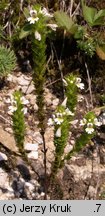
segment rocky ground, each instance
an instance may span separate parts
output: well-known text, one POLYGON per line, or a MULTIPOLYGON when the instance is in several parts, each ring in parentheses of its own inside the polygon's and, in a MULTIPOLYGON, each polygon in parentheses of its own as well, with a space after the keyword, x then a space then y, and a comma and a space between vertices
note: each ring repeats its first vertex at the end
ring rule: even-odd
MULTIPOLYGON (((0 200, 17 199, 44 199, 44 189, 43 185, 44 177, 43 160, 42 143, 43 143, 38 127, 38 121, 36 113, 38 109, 36 102, 36 97, 34 93, 34 86, 32 82, 30 74, 23 74, 20 72, 14 72, 12 75, 8 76, 7 80, 4 86, 0 92, 0 160, 0 200), (10 103, 9 102, 10 95, 16 90, 21 89, 25 97, 29 102, 27 105, 28 112, 25 116, 26 123, 27 129, 26 127, 25 147, 28 152, 28 156, 31 166, 26 164, 22 159, 19 154, 13 135, 11 121, 11 116, 9 110, 10 103), (34 152, 32 148, 29 152, 30 144, 34 144, 34 152)), ((79 154, 74 156, 70 161, 66 163, 63 169, 59 171, 56 179, 53 185, 49 187, 48 194, 48 199, 105 199, 105 135, 103 131, 98 131, 97 137, 93 140, 91 144, 86 146, 86 148, 79 154)), ((47 170, 48 176, 50 173, 51 164, 54 159, 53 131, 53 127, 47 127, 45 136, 47 148, 47 170)), ((51 117, 51 113, 56 109, 56 107, 59 103, 60 99, 55 96, 48 88, 45 88, 45 92, 46 112, 47 118, 51 117)), ((75 139, 78 133, 78 122, 75 120, 73 123, 75 130, 74 132, 72 128, 72 135, 70 132, 70 138, 66 147, 65 152, 67 152, 72 149, 75 142, 75 139)), ((84 111, 84 104, 86 107, 86 100, 79 104, 79 109, 78 116, 82 115, 84 111)))

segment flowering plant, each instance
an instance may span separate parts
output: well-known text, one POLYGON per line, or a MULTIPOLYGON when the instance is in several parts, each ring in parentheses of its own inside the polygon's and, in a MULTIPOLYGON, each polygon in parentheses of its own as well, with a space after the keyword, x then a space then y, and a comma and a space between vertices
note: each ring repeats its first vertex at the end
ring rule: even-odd
POLYGON ((75 113, 78 100, 78 92, 79 88, 80 90, 84 89, 84 85, 81 81, 81 78, 80 78, 73 74, 69 74, 63 81, 65 85, 65 95, 66 95, 65 99, 60 106, 59 105, 56 111, 48 121, 48 126, 53 125, 54 127, 54 135, 55 155, 55 159, 52 165, 52 177, 54 177, 57 172, 58 168, 61 168, 64 164, 65 161, 70 159, 72 155, 76 152, 79 152, 95 135, 95 131, 96 127, 101 125, 101 124, 97 119, 94 113, 95 112, 88 112, 80 122, 80 126, 83 126, 83 131, 80 136, 75 142, 75 144, 72 150, 66 154, 64 154, 64 150, 67 144, 67 142, 69 135, 70 127, 72 124, 74 116, 75 118, 75 113))
POLYGON ((64 156, 64 150, 67 144, 68 139, 69 135, 70 126, 72 123, 73 118, 74 118, 78 97, 77 98, 78 89, 84 89, 84 84, 82 83, 80 78, 75 75, 71 73, 70 75, 69 75, 64 79, 63 80, 65 87, 65 98, 61 105, 58 106, 56 111, 48 121, 48 125, 54 125, 54 136, 55 154, 55 160, 52 165, 52 176, 54 177, 57 172, 58 168, 60 168, 62 160, 62 159, 64 156))
POLYGON ((9 110, 8 114, 10 114, 12 118, 12 124, 14 135, 17 145, 19 149, 19 152, 23 154, 24 155, 25 155, 24 150, 24 145, 25 129, 25 125, 24 114, 28 113, 27 112, 27 107, 24 107, 25 104, 26 106, 29 102, 30 101, 26 100, 24 96, 23 97, 20 91, 16 91, 15 93, 14 91, 13 97, 12 95, 9 99, 8 97, 7 103, 11 103, 10 107, 9 105, 9 110))
POLYGON ((36 98, 36 102, 38 106, 38 110, 37 112, 39 123, 40 132, 42 136, 43 142, 44 163, 45 179, 45 199, 46 197, 46 189, 47 191, 46 182, 46 147, 44 133, 45 135, 45 112, 44 105, 45 107, 44 98, 44 85, 45 81, 46 61, 46 38, 50 27, 50 29, 55 31, 57 27, 57 25, 49 22, 50 20, 53 16, 54 15, 50 14, 46 8, 42 8, 40 5, 36 4, 36 5, 32 7, 29 9, 25 9, 24 12, 26 19, 27 20, 25 25, 21 31, 20 36, 20 38, 23 38, 29 35, 30 35, 31 40, 31 44, 33 60, 33 72, 32 77, 33 75, 33 80, 35 88, 36 98))
POLYGON ((56 23, 49 23, 50 20, 53 16, 53 14, 50 14, 46 8, 41 8, 41 6, 37 4, 34 6, 33 6, 29 9, 25 8, 24 10, 24 14, 25 16, 27 21, 20 33, 20 39, 21 39, 29 35, 33 35, 31 34, 34 33, 35 39, 39 41, 43 40, 42 36, 43 34, 43 29, 44 27, 48 27, 46 28, 44 29, 44 33, 46 33, 47 28, 49 29, 49 28, 54 31, 55 31, 57 27, 58 27, 56 23))

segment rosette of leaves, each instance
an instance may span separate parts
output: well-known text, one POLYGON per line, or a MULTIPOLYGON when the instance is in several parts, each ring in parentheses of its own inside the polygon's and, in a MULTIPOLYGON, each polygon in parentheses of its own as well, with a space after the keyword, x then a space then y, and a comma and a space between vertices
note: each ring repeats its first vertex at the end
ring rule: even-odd
POLYGON ((15 54, 13 50, 10 50, 10 48, 7 48, 2 45, 1 47, 0 45, 0 78, 4 78, 15 69, 16 65, 16 58, 15 54))

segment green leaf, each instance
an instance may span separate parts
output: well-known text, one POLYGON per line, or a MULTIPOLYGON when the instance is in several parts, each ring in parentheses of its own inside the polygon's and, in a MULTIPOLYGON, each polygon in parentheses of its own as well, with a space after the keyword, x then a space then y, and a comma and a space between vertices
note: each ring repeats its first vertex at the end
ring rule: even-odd
POLYGON ((91 26, 97 26, 101 25, 101 26, 105 25, 104 18, 101 17, 95 20, 94 21, 93 25, 91 26))
POLYGON ((15 69, 16 65, 16 58, 15 54, 13 50, 10 50, 10 48, 7 48, 2 45, 1 47, 0 45, 0 78, 5 77, 10 73, 11 73, 11 71, 15 69))
POLYGON ((95 15, 94 20, 94 25, 105 25, 104 19, 105 17, 105 8, 104 10, 101 10, 95 15))
POLYGON ((97 12, 97 9, 95 8, 90 7, 86 6, 86 2, 85 4, 84 0, 81 0, 82 4, 82 6, 83 14, 84 18, 89 25, 92 26, 100 25, 104 25, 105 10, 105 9, 101 10, 97 12))
POLYGON ((32 26, 30 24, 26 24, 22 29, 20 33, 19 38, 22 39, 28 36, 30 33, 32 29, 32 26))
POLYGON ((8 9, 11 3, 9 3, 9 2, 5 0, 1 0, 0 3, 0 12, 5 11, 3 10, 8 9))
POLYGON ((63 28, 67 30, 69 32, 73 34, 75 33, 77 29, 77 25, 73 22, 72 18, 68 16, 65 12, 61 11, 57 11, 57 13, 56 11, 54 15, 57 22, 58 26, 63 28))
POLYGON ((92 26, 93 26, 94 22, 94 18, 96 13, 97 13, 97 10, 94 8, 89 7, 85 5, 83 5, 82 9, 83 7, 83 14, 84 18, 89 25, 92 26))
POLYGON ((96 21, 96 19, 105 17, 105 9, 99 11, 98 12, 95 16, 94 18, 96 21))
POLYGON ((30 16, 29 11, 25 6, 24 11, 25 12, 23 12, 25 17, 28 18, 30 16))

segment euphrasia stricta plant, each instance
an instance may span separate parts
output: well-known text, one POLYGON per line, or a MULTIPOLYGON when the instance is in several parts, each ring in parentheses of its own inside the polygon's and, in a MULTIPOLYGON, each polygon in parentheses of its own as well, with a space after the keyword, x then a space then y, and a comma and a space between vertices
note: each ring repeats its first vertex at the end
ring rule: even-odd
POLYGON ((58 106, 57 110, 53 116, 52 116, 53 118, 48 120, 48 125, 54 125, 54 136, 55 154, 55 161, 53 162, 52 169, 52 176, 55 176, 56 172, 57 174, 58 169, 61 165, 61 162, 64 155, 64 150, 67 144, 70 128, 71 121, 72 121, 75 114, 75 111, 77 103, 77 98, 78 88, 83 89, 85 84, 81 83, 81 79, 72 74, 68 75, 63 81, 66 89, 65 94, 65 99, 61 105, 59 106, 58 106))
POLYGON ((54 127, 54 135, 55 155, 55 159, 52 165, 52 169, 51 176, 54 178, 59 168, 63 166, 65 161, 70 159, 73 154, 78 152, 93 138, 95 134, 95 130, 96 126, 100 126, 101 125, 98 121, 94 113, 95 112, 88 112, 85 116, 80 122, 80 126, 83 126, 83 131, 79 138, 76 140, 75 145, 72 151, 71 151, 66 154, 64 152, 65 147, 66 147, 69 135, 70 127, 75 116, 76 108, 78 100, 78 89, 84 89, 84 85, 81 81, 81 78, 77 77, 76 75, 70 74, 64 79, 65 89, 65 99, 60 106, 58 106, 56 111, 55 114, 53 114, 52 118, 49 119, 48 124, 49 125, 53 125, 54 127))
POLYGON ((25 123, 24 116, 27 112, 27 107, 24 106, 29 103, 29 101, 25 99, 21 92, 20 91, 16 91, 12 96, 11 94, 11 97, 9 101, 8 101, 11 105, 9 107, 9 112, 7 112, 11 115, 12 119, 12 126, 14 135, 16 142, 18 148, 20 153, 24 156, 25 156, 24 147, 25 130, 26 128, 25 123))
POLYGON ((98 120, 96 117, 94 112, 91 111, 87 113, 81 121, 80 119, 80 126, 83 127, 83 131, 79 138, 75 141, 75 145, 72 151, 70 151, 66 156, 65 154, 63 161, 62 159, 61 165, 62 167, 62 163, 63 165, 65 160, 69 160, 74 154, 75 153, 77 153, 83 149, 84 146, 85 148, 85 145, 89 143, 91 140, 96 134, 96 127, 97 127, 101 126, 101 122, 99 121, 98 120))
MULTIPOLYGON (((46 150, 44 134, 45 134, 45 114, 44 105, 45 107, 44 98, 44 86, 45 80, 46 74, 45 76, 46 66, 46 41, 47 33, 50 31, 47 29, 51 28, 50 29, 56 30, 57 25, 55 24, 50 24, 49 21, 52 17, 52 15, 48 12, 46 8, 41 8, 41 6, 40 5, 36 5, 30 8, 30 10, 26 9, 25 9, 24 13, 26 17, 27 21, 26 25, 25 25, 20 34, 20 38, 30 35, 31 40, 31 44, 33 60, 33 72, 32 77, 33 75, 33 80, 35 88, 35 92, 37 97, 36 100, 36 102, 38 106, 38 112, 37 112, 39 123, 40 132, 42 136, 43 142, 44 161, 45 177, 46 178, 46 150)), ((45 185, 45 195, 46 193, 46 189, 47 189, 45 185)), ((46 183, 46 179, 45 180, 46 183)))
POLYGON ((55 24, 50 24, 49 21, 51 19, 52 15, 48 12, 46 8, 41 8, 41 6, 40 5, 36 5, 32 7, 31 6, 30 10, 26 9, 24 11, 27 21, 26 25, 25 25, 20 34, 20 38, 24 38, 26 36, 30 35, 32 48, 33 62, 33 81, 35 86, 35 90, 37 97, 38 112, 39 126, 43 135, 45 128, 44 119, 45 121, 44 104, 44 85, 45 81, 46 61, 46 39, 48 31, 48 28, 50 28, 54 30, 56 30, 57 25, 55 24))

